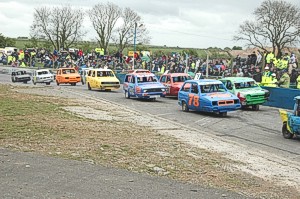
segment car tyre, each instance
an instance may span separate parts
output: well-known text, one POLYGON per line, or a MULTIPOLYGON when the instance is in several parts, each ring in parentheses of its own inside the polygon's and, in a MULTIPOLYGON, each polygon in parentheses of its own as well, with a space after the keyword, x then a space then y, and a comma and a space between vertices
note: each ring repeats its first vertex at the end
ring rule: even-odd
POLYGON ((46 85, 50 85, 50 82, 46 82, 46 85))
POLYGON ((252 105, 252 110, 255 111, 259 111, 259 107, 260 109, 259 105, 252 105))
POLYGON ((71 83, 72 86, 76 86, 76 83, 71 83))
POLYGON ((220 116, 222 117, 226 117, 227 116, 227 112, 219 112, 220 116))
POLYGON ((183 101, 182 104, 182 111, 187 112, 189 111, 189 109, 186 103, 186 102, 183 101))
POLYGON ((294 134, 291 133, 287 128, 287 124, 288 123, 284 122, 282 128, 282 133, 284 138, 287 139, 292 139, 294 135, 294 134))
POLYGON ((92 90, 90 84, 88 82, 88 86, 87 84, 88 87, 88 90, 92 90))
POLYGON ((56 79, 56 83, 58 87, 60 85, 58 81, 56 79))
POLYGON ((25 84, 27 84, 27 81, 22 82, 25 84))

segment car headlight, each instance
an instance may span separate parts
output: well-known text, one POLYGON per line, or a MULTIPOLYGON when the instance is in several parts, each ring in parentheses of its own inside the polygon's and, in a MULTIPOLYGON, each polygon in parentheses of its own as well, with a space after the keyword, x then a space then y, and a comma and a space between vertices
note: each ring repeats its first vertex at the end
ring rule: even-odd
POLYGON ((143 92, 147 92, 147 90, 143 90, 143 92))
POLYGON ((160 90, 163 91, 163 92, 167 90, 163 88, 163 89, 160 90))

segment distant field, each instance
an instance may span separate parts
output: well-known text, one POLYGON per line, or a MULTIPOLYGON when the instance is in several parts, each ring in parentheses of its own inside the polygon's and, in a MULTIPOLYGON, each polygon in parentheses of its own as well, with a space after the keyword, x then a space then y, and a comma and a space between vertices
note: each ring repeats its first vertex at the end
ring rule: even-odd
MULTIPOLYGON (((182 52, 183 50, 187 50, 187 48, 166 47, 160 46, 141 46, 137 45, 137 50, 141 49, 150 51, 155 55, 162 55, 164 54, 169 55, 173 52, 183 53, 182 52)), ((84 49, 84 51, 88 50, 91 51, 91 50, 96 48, 98 46, 93 42, 82 42, 71 47, 84 49)), ((30 45, 32 43, 28 40, 20 39, 16 39, 16 47, 20 49, 23 49, 27 47, 34 47, 30 45)), ((226 53, 222 52, 218 52, 217 50, 211 49, 210 52, 210 57, 213 58, 227 58, 229 57, 226 53)), ((205 49, 193 49, 193 51, 195 51, 199 57, 204 59, 206 58, 206 54, 204 50, 205 49)), ((46 47, 46 49, 48 45, 46 41, 42 40, 38 41, 38 46, 41 47, 46 47)), ((109 48, 110 55, 111 54, 113 54, 118 50, 116 46, 112 45, 109 48)), ((126 55, 128 52, 134 50, 131 48, 127 49, 124 49, 123 53, 126 55)))

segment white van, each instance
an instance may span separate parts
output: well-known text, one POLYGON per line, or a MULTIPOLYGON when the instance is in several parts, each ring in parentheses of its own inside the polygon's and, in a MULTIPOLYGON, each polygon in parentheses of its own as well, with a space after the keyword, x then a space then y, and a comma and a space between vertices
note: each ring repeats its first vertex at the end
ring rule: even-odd
POLYGON ((11 55, 14 51, 18 51, 19 50, 15 47, 5 47, 4 52, 5 50, 5 54, 8 56, 11 55))

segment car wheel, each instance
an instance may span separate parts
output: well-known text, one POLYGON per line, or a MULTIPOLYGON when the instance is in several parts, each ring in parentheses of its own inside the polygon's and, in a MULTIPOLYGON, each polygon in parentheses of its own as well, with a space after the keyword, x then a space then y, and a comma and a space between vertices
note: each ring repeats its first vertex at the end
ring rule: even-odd
POLYGON ((56 83, 58 87, 60 85, 58 81, 56 79, 56 83))
POLYGON ((50 85, 50 82, 46 82, 46 85, 50 85))
POLYGON ((88 84, 88 90, 91 90, 91 87, 89 83, 88 84))
POLYGON ((252 105, 252 110, 254 111, 258 111, 259 109, 259 105, 252 105))
POLYGON ((287 139, 292 139, 294 135, 294 134, 291 133, 287 128, 287 124, 288 123, 284 122, 282 128, 282 133, 284 138, 287 139))
POLYGON ((105 89, 105 91, 110 92, 112 90, 110 89, 105 89))
POLYGON ((71 83, 72 86, 76 86, 76 83, 71 83))
POLYGON ((125 98, 130 99, 130 97, 129 92, 125 91, 125 98))
POLYGON ((25 84, 27 84, 27 81, 22 82, 25 84))
POLYGON ((189 109, 186 103, 186 102, 183 101, 182 104, 182 111, 187 112, 189 111, 189 109))
POLYGON ((222 117, 226 117, 227 116, 227 112, 219 112, 219 115, 222 117))

